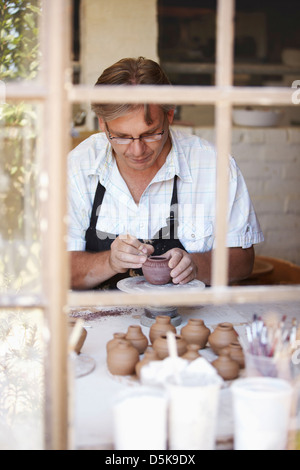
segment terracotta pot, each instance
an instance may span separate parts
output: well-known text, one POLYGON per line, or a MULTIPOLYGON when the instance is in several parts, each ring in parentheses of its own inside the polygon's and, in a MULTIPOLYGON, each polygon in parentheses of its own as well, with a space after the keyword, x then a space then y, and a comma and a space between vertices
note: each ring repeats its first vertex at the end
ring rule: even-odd
POLYGON ((220 350, 227 346, 232 342, 234 342, 237 340, 238 336, 231 323, 226 322, 224 323, 220 323, 215 329, 213 333, 209 336, 208 340, 211 347, 213 351, 217 354, 219 354, 220 350))
POLYGON ((135 367, 139 360, 139 352, 129 341, 125 340, 119 340, 117 344, 112 348, 111 348, 107 354, 107 362, 108 370, 114 375, 133 375, 135 372, 135 367))
POLYGON ((170 317, 166 315, 158 315, 155 321, 150 328, 149 335, 150 340, 152 344, 156 338, 167 333, 167 331, 171 331, 176 334, 176 329, 171 323, 171 317, 170 317))
POLYGON ((126 334, 125 338, 130 341, 135 348, 139 351, 139 354, 143 354, 146 349, 148 345, 148 341, 147 337, 143 334, 141 327, 138 325, 130 325, 126 334))
POLYGON ((192 361, 200 357, 201 357, 198 351, 199 349, 199 348, 198 344, 187 344, 187 352, 182 355, 182 358, 188 360, 188 361, 192 361))
POLYGON ((212 364, 216 369, 219 375, 225 380, 232 380, 236 379, 239 375, 240 368, 238 363, 232 359, 231 360, 230 353, 228 346, 227 348, 223 348, 220 352, 220 356, 214 361, 213 360, 212 364))
POLYGON ((162 256, 149 256, 144 264, 143 263, 142 270, 143 274, 147 282, 157 285, 163 285, 168 283, 172 280, 170 275, 171 269, 168 265, 169 261, 166 257, 162 256))
POLYGON ((229 347, 230 353, 230 357, 238 363, 241 369, 245 368, 245 359, 243 350, 239 342, 237 341, 235 342, 230 343, 229 347))
POLYGON ((209 328, 206 327, 202 319, 189 319, 188 324, 181 329, 181 334, 184 339, 190 344, 198 344, 199 348, 197 349, 202 349, 206 346, 210 332, 209 328))
POLYGON ((117 344, 120 339, 125 339, 126 333, 125 333, 118 332, 113 334, 113 338, 109 341, 107 342, 106 346, 106 350, 108 351, 117 344))
POLYGON ((160 360, 160 359, 156 352, 152 347, 148 347, 145 352, 143 359, 139 361, 136 365, 135 370, 138 377, 139 379, 140 377, 140 372, 142 368, 143 367, 148 364, 152 361, 155 361, 160 360))
MULTIPOLYGON (((167 335, 163 335, 154 340, 153 347, 153 348, 157 353, 160 359, 163 359, 169 356, 168 346, 167 335)), ((187 344, 185 340, 179 335, 175 335, 176 344, 177 348, 177 352, 178 356, 182 356, 187 350, 187 344)))

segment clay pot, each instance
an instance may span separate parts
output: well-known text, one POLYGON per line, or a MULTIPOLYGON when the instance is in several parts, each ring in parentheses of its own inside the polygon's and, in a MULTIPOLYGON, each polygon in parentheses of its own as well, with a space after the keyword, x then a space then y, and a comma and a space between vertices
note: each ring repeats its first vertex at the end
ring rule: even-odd
MULTIPOLYGON (((79 355, 81 351, 81 349, 84 343, 87 336, 87 332, 85 328, 82 328, 81 331, 80 335, 76 343, 75 348, 74 348, 76 353, 79 355)), ((69 330, 69 336, 71 336, 74 326, 75 328, 76 322, 77 321, 70 321, 68 322, 69 330)))
POLYGON ((232 342, 236 342, 238 336, 231 323, 225 322, 226 323, 221 323, 215 328, 214 332, 210 334, 208 340, 211 347, 214 352, 218 355, 221 349, 228 346, 232 342))
POLYGON ((117 344, 120 339, 125 339, 126 334, 124 333, 118 332, 113 334, 113 339, 110 340, 106 345, 106 350, 108 351, 117 344))
POLYGON ((135 372, 135 367, 139 360, 139 352, 129 341, 125 340, 119 340, 117 344, 112 348, 111 348, 107 354, 107 365, 110 372, 114 375, 133 375, 135 372))
POLYGON ((220 352, 220 356, 214 361, 213 360, 212 364, 216 369, 219 375, 225 380, 232 380, 236 379, 239 375, 240 368, 238 363, 232 359, 231 360, 230 353, 228 346, 227 348, 223 348, 220 352))
POLYGON ((232 359, 238 363, 241 369, 245 368, 245 359, 243 350, 239 342, 237 341, 230 343, 229 347, 231 360, 232 359))
MULTIPOLYGON (((157 353, 160 359, 163 359, 169 356, 168 346, 167 335, 163 335, 157 338, 156 338, 153 344, 153 348, 157 353)), ((179 335, 175 335, 176 344, 177 348, 177 352, 178 356, 182 356, 187 350, 187 344, 185 340, 179 335)))
POLYGON ((150 328, 149 335, 149 337, 152 345, 156 338, 167 333, 167 331, 171 331, 176 334, 176 329, 171 323, 171 317, 170 317, 166 315, 158 315, 156 318, 155 324, 154 322, 150 328))
POLYGON ((199 349, 199 348, 198 344, 187 344, 187 352, 182 355, 182 358, 188 360, 188 361, 192 361, 200 357, 201 357, 198 351, 199 349))
POLYGON ((152 347, 148 347, 145 352, 143 359, 139 361, 136 365, 135 370, 138 377, 139 379, 140 377, 140 372, 142 368, 143 367, 148 364, 152 361, 155 361, 160 360, 160 359, 156 352, 152 347))
POLYGON ((199 349, 203 349, 206 345, 210 334, 210 329, 205 326, 203 320, 199 319, 189 319, 188 324, 181 329, 181 333, 182 337, 186 340, 188 344, 199 344, 199 349))
POLYGON ((148 345, 148 341, 147 337, 143 334, 141 327, 138 325, 130 325, 126 334, 125 339, 129 340, 136 349, 138 350, 139 354, 143 354, 146 349, 148 345))
POLYGON ((162 256, 149 256, 144 264, 143 263, 142 270, 143 274, 147 282, 151 284, 158 285, 163 285, 168 283, 172 280, 170 275, 171 269, 168 265, 169 261, 166 257, 162 256))

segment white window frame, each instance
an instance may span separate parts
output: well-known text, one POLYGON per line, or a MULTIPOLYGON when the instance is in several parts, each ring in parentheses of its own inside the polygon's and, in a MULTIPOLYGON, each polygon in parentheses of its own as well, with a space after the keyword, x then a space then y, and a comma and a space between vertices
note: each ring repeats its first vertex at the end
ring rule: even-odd
POLYGON ((37 83, 9 84, 6 89, 7 99, 20 99, 44 104, 45 113, 43 136, 44 166, 43 171, 47 178, 42 178, 43 189, 49 192, 43 207, 44 219, 47 223, 47 230, 42 232, 43 259, 43 295, 7 295, 0 298, 0 307, 42 308, 45 313, 51 334, 49 364, 47 368, 47 397, 46 418, 48 439, 46 444, 47 448, 59 450, 67 449, 69 445, 68 413, 67 334, 67 315, 70 307, 81 306, 105 306, 118 305, 143 306, 148 304, 168 306, 171 300, 172 305, 183 306, 209 304, 294 301, 300 300, 300 285, 229 287, 227 274, 228 262, 228 250, 226 246, 227 221, 228 167, 231 144, 231 114, 233 105, 291 105, 293 90, 289 88, 261 87, 233 87, 233 48, 235 4, 234 0, 218 0, 217 11, 217 50, 215 86, 175 86, 97 87, 71 84, 70 39, 71 0, 43 0, 42 31, 43 69, 37 83), (217 216, 216 247, 213 258, 211 288, 195 292, 172 293, 172 297, 160 292, 127 294, 113 291, 91 291, 81 292, 69 290, 69 265, 66 247, 67 225, 67 185, 66 156, 70 148, 69 141, 70 111, 73 103, 97 101, 106 102, 127 102, 142 103, 146 102, 202 105, 214 105, 216 109, 216 142, 218 158, 217 171, 217 189, 216 212, 217 216))

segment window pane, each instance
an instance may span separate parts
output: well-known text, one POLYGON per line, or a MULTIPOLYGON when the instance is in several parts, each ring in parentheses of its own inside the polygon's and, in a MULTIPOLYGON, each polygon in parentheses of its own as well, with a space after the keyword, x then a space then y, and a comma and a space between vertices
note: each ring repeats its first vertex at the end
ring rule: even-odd
POLYGON ((41 121, 41 110, 37 105, 21 102, 10 102, 0 106, 0 217, 0 292, 16 293, 20 291, 35 292, 40 288, 40 252, 39 227, 38 178, 40 171, 38 144, 38 125, 41 121))
POLYGON ((41 311, 0 310, 0 434, 0 450, 43 450, 44 445, 44 344, 43 315, 41 311))

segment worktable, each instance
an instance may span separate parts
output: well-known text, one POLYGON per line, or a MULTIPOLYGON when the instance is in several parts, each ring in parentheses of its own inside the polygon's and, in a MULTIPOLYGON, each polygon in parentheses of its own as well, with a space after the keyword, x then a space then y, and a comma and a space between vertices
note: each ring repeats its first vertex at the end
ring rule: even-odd
MULTIPOLYGON (((94 361, 95 366, 93 371, 87 375, 74 379, 73 395, 74 405, 73 421, 74 435, 74 448, 80 450, 114 450, 112 414, 112 405, 117 394, 130 386, 140 386, 136 380, 123 377, 112 376, 107 369, 106 362, 106 344, 113 336, 114 332, 126 332, 129 325, 138 323, 148 338, 150 329, 140 324, 140 319, 145 309, 138 307, 125 308, 121 307, 102 307, 73 308, 69 315, 73 320, 79 318, 84 319, 87 336, 81 351, 82 355, 90 356, 94 361)), ((201 318, 212 331, 219 322, 231 322, 240 335, 244 334, 246 324, 252 321, 253 313, 264 318, 267 313, 272 312, 282 315, 287 315, 287 322, 291 322, 293 317, 300 321, 299 303, 291 303, 216 305, 207 305, 192 307, 178 307, 178 313, 183 321, 177 328, 177 334, 190 318, 201 318)), ((230 382, 221 389, 216 448, 221 449, 233 449, 233 444, 232 434, 233 430, 233 421, 231 411, 231 405, 230 382)), ((208 347, 199 352, 210 361, 216 357, 208 347)))

